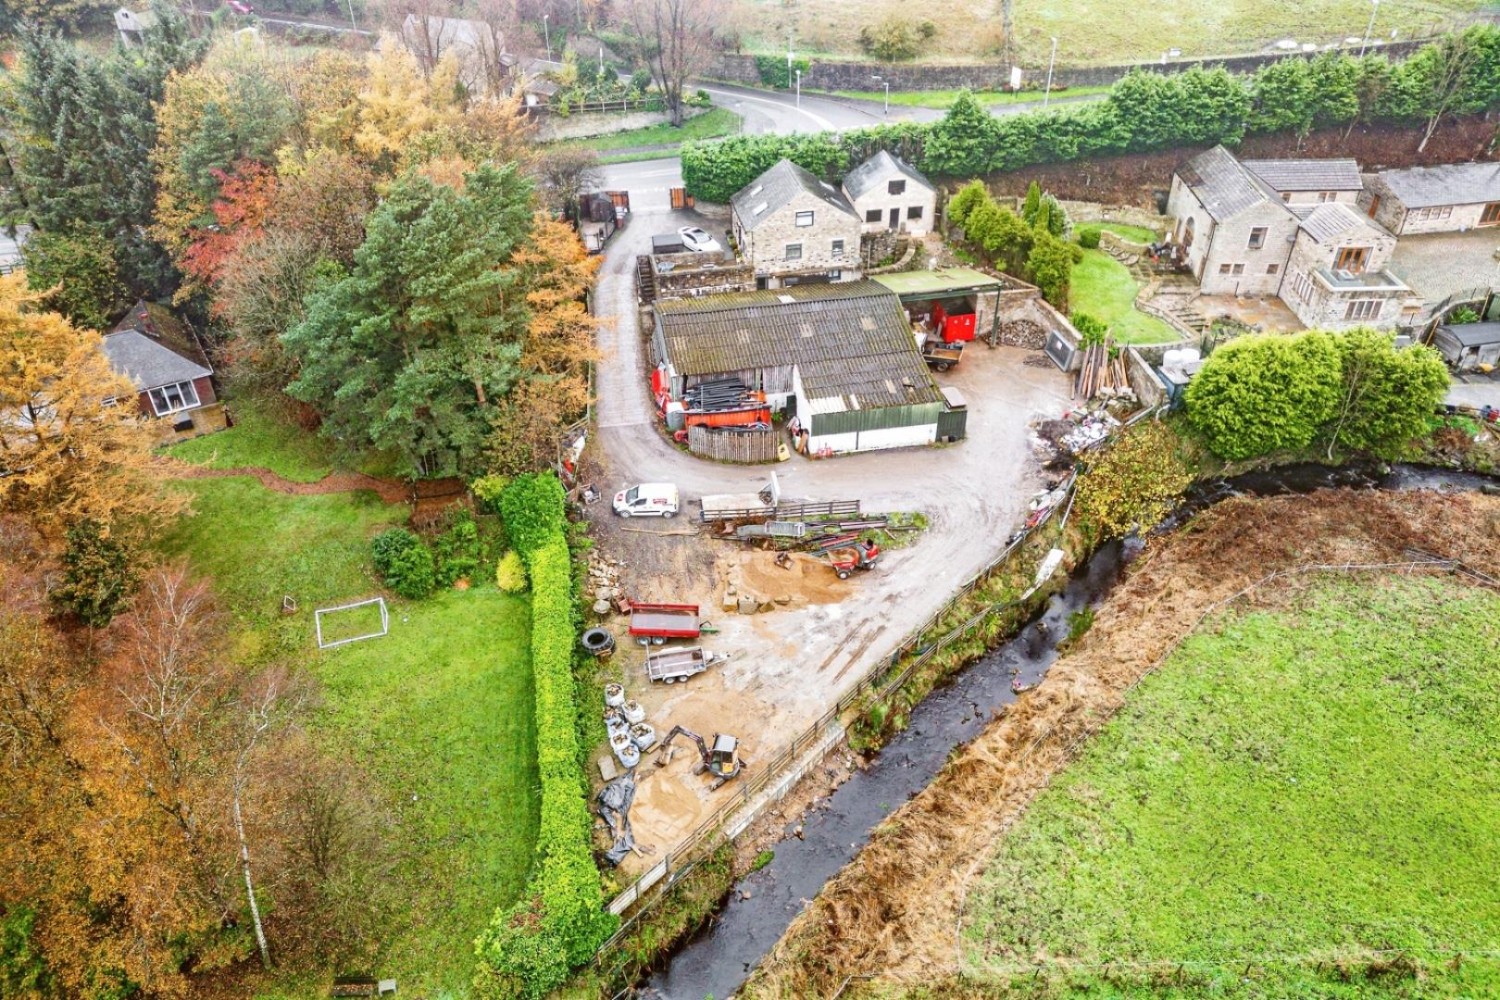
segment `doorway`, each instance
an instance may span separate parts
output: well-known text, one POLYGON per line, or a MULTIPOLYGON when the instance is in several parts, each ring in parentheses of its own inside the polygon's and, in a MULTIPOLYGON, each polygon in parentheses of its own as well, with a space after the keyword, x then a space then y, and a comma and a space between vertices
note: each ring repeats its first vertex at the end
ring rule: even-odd
POLYGON ((889 211, 889 229, 894 230, 899 229, 900 215, 900 208, 891 208, 889 211))

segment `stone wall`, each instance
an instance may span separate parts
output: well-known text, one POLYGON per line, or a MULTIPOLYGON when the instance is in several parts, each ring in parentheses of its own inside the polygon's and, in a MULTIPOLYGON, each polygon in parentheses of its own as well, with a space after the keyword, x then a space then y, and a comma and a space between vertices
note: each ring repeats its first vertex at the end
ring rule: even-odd
POLYGON ((1127 347, 1125 351, 1125 363, 1128 382, 1142 406, 1148 409, 1159 405, 1167 399, 1166 389, 1136 347, 1127 347))
POLYGON ((1088 223, 1111 222, 1151 229, 1160 234, 1171 233, 1173 221, 1170 217, 1130 205, 1116 205, 1087 201, 1066 200, 1060 202, 1075 227, 1088 223))
MULTIPOLYGON (((1011 70, 1001 62, 966 64, 890 64, 813 60, 802 76, 803 90, 876 92, 882 88, 870 78, 876 74, 890 82, 892 91, 948 90, 953 89, 998 90, 1007 89, 1011 70)), ((1302 52, 1280 52, 1090 67, 1057 66, 1053 73, 1054 92, 1076 87, 1109 85, 1136 68, 1174 74, 1198 66, 1222 66, 1234 73, 1251 73, 1262 66, 1288 58, 1304 58, 1302 52)), ((754 86, 762 85, 753 55, 721 53, 703 74, 707 78, 754 86)), ((1382 46, 1378 51, 1394 59, 1404 58, 1426 43, 1414 39, 1382 46)), ((1027 84, 1040 86, 1047 73, 1046 65, 1022 67, 1027 84)))
MULTIPOLYGON (((542 142, 593 137, 664 124, 669 121, 668 113, 661 111, 636 111, 625 113, 610 113, 590 112, 567 115, 549 114, 538 118, 537 139, 542 142)), ((684 108, 685 118, 694 117, 710 109, 704 108, 684 108)))
POLYGON ((688 253, 653 256, 652 260, 657 269, 654 277, 658 300, 754 290, 755 286, 754 266, 736 260, 731 252, 725 251, 720 254, 704 254, 688 253), (659 266, 665 262, 673 265, 670 270, 662 271, 659 266))
POLYGON ((741 254, 753 263, 757 274, 784 274, 826 269, 845 271, 846 278, 857 275, 860 265, 860 225, 857 219, 809 192, 801 191, 787 204, 759 222, 752 231, 737 224, 736 232, 741 254), (796 226, 798 212, 812 213, 813 225, 796 226), (785 249, 790 245, 800 246, 800 255, 789 260, 785 249))

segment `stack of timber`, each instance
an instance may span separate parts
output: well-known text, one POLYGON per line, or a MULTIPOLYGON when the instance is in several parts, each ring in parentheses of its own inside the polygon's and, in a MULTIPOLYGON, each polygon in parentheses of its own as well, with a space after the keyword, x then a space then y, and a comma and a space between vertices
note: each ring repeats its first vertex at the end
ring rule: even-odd
POLYGON ((1090 346, 1084 349, 1078 374, 1075 381, 1074 396, 1090 399, 1100 395, 1110 397, 1129 391, 1129 383, 1123 358, 1116 349, 1112 338, 1106 338, 1103 343, 1090 346))

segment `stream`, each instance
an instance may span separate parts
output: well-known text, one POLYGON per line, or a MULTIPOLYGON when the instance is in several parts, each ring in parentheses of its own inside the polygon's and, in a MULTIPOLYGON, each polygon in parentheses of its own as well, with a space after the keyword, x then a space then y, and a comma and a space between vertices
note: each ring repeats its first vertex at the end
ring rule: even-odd
MULTIPOLYGON (((1137 540, 1104 544, 1072 574, 1064 590, 1050 598, 1043 610, 1008 641, 957 673, 913 709, 907 729, 890 739, 873 761, 808 810, 800 821, 789 823, 769 865, 738 880, 717 915, 662 963, 638 995, 656 1000, 698 1000, 730 997, 780 938, 793 919, 868 840, 875 825, 930 783, 955 750, 979 734, 999 709, 1015 701, 1012 682, 1029 687, 1038 684, 1058 655, 1055 645, 1068 634, 1071 615, 1100 601, 1118 581, 1123 567, 1141 548, 1137 540)), ((1169 531, 1196 512, 1232 495, 1266 496, 1335 487, 1445 491, 1496 490, 1497 480, 1483 475, 1400 465, 1327 467, 1300 465, 1199 484, 1163 528, 1169 531)))

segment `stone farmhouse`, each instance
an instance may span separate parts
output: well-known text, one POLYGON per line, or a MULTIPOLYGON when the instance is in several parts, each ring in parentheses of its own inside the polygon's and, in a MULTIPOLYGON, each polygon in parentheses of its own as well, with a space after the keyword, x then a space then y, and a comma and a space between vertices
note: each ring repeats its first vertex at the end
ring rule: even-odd
POLYGON ((759 288, 786 287, 802 283, 847 281, 860 278, 860 221, 844 193, 784 158, 735 195, 731 201, 732 229, 740 256, 754 266, 759 288))
POLYGON ((1305 325, 1328 328, 1362 325, 1392 327, 1421 307, 1417 295, 1386 269, 1396 242, 1392 234, 1354 210, 1363 185, 1354 160, 1300 161, 1278 160, 1240 161, 1219 145, 1189 160, 1173 174, 1167 213, 1175 219, 1173 239, 1184 248, 1186 262, 1204 295, 1280 297, 1305 325))
POLYGON ((1392 170, 1367 175, 1358 205, 1367 215, 1397 236, 1426 233, 1449 232, 1500 225, 1500 162, 1478 162, 1392 170))
POLYGON ((937 196, 935 186, 922 174, 904 161, 882 150, 851 171, 843 180, 843 191, 858 216, 863 220, 862 230, 865 234, 886 231, 903 231, 915 236, 923 236, 931 230, 936 213, 937 196))

